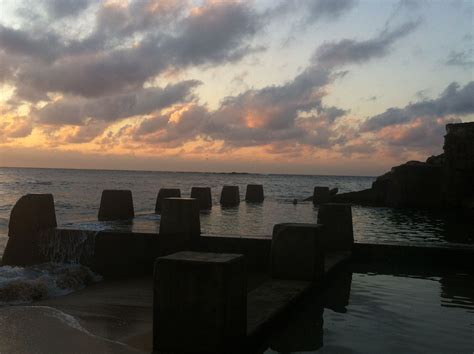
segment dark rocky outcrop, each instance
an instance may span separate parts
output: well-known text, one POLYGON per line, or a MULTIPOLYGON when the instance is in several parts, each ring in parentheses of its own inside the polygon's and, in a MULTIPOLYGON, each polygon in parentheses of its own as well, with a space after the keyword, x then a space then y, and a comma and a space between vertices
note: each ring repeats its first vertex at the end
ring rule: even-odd
POLYGON ((428 208, 451 207, 469 207, 474 201, 474 122, 472 123, 448 124, 446 127, 447 133, 445 137, 444 154, 429 157, 426 162, 410 161, 395 167, 389 172, 377 178, 370 189, 357 192, 345 193, 334 196, 332 202, 350 202, 359 204, 394 207, 419 207, 428 208))
POLYGON ((46 257, 41 250, 42 241, 47 235, 50 230, 54 229, 57 225, 53 196, 50 194, 29 194, 20 198, 11 211, 9 224, 8 241, 2 260, 2 265, 8 265, 23 266, 41 263, 46 261, 46 257))

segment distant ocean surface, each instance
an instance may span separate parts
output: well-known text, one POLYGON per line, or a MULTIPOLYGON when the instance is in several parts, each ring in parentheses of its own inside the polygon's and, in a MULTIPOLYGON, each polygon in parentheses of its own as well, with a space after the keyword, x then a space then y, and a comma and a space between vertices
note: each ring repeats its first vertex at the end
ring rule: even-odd
MULTIPOLYGON (((204 234, 270 236, 274 224, 284 222, 317 222, 317 209, 309 202, 301 202, 312 194, 314 186, 338 187, 340 193, 361 190, 369 187, 376 177, 326 176, 258 174, 198 173, 127 171, 48 169, 0 168, 0 256, 7 242, 8 222, 11 209, 17 200, 23 195, 29 193, 53 193, 59 225, 77 221, 96 220, 102 189, 129 189, 133 192, 134 204, 136 213, 150 213, 154 210, 157 191, 163 187, 173 187, 180 188, 183 196, 188 197, 193 186, 209 186, 212 190, 214 206, 211 211, 201 215, 201 227, 204 234), (242 202, 238 208, 222 209, 219 204, 220 191, 223 185, 239 185, 242 202), (265 201, 260 206, 243 202, 246 184, 255 183, 264 185, 265 201), (295 198, 299 201, 296 206, 292 202, 295 198)), ((473 225, 456 213, 411 209, 374 208, 354 206, 353 211, 354 232, 356 241, 425 242, 451 242, 474 243, 473 225)))

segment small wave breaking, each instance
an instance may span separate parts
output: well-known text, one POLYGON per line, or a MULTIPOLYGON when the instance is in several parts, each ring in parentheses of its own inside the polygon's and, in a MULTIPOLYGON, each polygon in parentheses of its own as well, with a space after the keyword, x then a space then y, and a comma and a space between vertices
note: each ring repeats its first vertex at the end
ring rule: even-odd
POLYGON ((62 296, 81 289, 92 283, 100 281, 102 277, 94 273, 80 262, 89 260, 94 252, 96 232, 91 232, 80 230, 60 230, 54 229, 41 236, 43 241, 41 251, 49 262, 37 265, 25 267, 13 266, 0 266, 0 305, 14 305, 30 303, 52 297, 62 296))
POLYGON ((88 268, 79 264, 53 263, 46 263, 28 267, 18 267, 6 266, 0 267, 0 305, 15 305, 28 303, 52 297, 62 296, 81 289, 92 283, 100 281, 102 277, 94 273, 88 268))

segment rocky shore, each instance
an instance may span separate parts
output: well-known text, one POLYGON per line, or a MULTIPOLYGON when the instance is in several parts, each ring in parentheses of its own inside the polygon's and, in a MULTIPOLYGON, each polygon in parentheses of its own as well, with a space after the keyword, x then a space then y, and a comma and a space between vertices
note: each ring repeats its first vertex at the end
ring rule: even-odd
POLYGON ((445 127, 447 132, 445 136, 444 151, 441 155, 429 157, 425 162, 415 161, 409 161, 401 165, 394 167, 388 172, 377 178, 370 189, 354 192, 338 194, 332 197, 332 202, 347 202, 364 205, 395 207, 447 208, 462 208, 472 212, 474 207, 474 122, 469 123, 449 124, 445 127))

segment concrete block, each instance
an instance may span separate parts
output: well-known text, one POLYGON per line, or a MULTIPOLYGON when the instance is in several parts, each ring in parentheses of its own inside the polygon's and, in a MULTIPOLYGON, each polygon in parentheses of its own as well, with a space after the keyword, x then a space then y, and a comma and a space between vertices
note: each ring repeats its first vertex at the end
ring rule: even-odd
POLYGON ((194 198, 198 200, 200 210, 208 210, 212 208, 212 201, 211 188, 209 187, 192 187, 191 192, 191 198, 194 198))
POLYGON ((352 216, 351 204, 335 203, 320 204, 317 221, 318 223, 324 225, 324 232, 323 242, 326 252, 341 251, 351 251, 354 243, 352 216))
POLYGON ((264 193, 263 186, 261 185, 253 184, 248 184, 250 185, 247 185, 245 201, 250 202, 260 203, 264 201, 264 193))
POLYGON ((98 221, 104 221, 121 220, 132 219, 134 216, 134 210, 132 194, 131 190, 104 190, 102 193, 100 206, 98 216, 98 221))
POLYGON ((53 195, 49 194, 29 194, 20 198, 14 206, 10 215, 8 236, 9 237, 2 261, 2 265, 15 265, 20 266, 36 264, 46 261, 45 256, 40 250, 41 243, 45 238, 45 233, 49 230, 54 229, 57 225, 53 195))
POLYGON ((172 197, 176 198, 180 198, 181 194, 180 189, 174 188, 161 188, 158 193, 156 201, 155 209, 155 213, 157 214, 161 214, 162 204, 163 199, 168 198, 172 198, 172 197))
POLYGON ((324 251, 322 243, 323 234, 321 225, 314 224, 292 223, 275 224, 273 231, 271 253, 271 274, 273 278, 281 279, 304 280, 315 280, 324 273, 324 251))
POLYGON ((227 186, 223 186, 220 199, 220 204, 225 207, 231 207, 236 206, 240 204, 240 196, 239 187, 237 186, 231 186, 225 185, 227 186))
POLYGON ((192 353, 242 353, 241 347, 246 337, 247 311, 247 290, 243 256, 234 254, 205 253, 195 252, 180 252, 168 256, 157 258, 155 265, 154 279, 153 348, 155 352, 192 353))
POLYGON ((327 187, 314 187, 313 198, 313 203, 314 205, 318 205, 329 202, 331 198, 330 189, 327 187))
POLYGON ((200 213, 198 200, 191 198, 165 198, 162 203, 162 211, 160 223, 160 234, 181 234, 186 235, 189 240, 200 235, 200 213))

